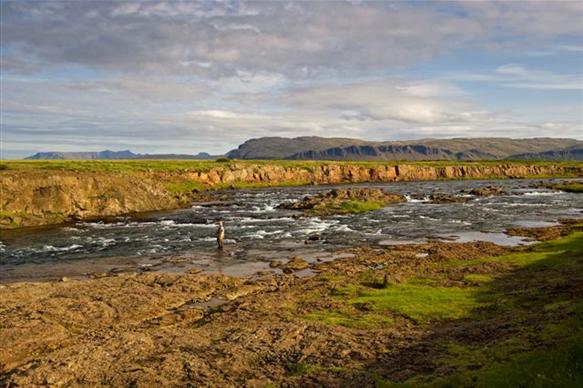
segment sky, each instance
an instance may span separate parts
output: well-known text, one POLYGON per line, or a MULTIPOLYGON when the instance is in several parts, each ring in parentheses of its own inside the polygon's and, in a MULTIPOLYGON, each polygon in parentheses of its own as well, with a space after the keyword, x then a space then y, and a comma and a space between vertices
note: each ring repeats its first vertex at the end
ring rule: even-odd
POLYGON ((0 0, 1 32, 0 40, 1 82, 0 108, 2 158, 19 158, 41 151, 91 151, 128 149, 142 153, 224 153, 248 139, 266 136, 308 136, 351 137, 372 140, 467 137, 563 137, 583 139, 583 2, 579 1, 245 1, 196 1, 0 0))

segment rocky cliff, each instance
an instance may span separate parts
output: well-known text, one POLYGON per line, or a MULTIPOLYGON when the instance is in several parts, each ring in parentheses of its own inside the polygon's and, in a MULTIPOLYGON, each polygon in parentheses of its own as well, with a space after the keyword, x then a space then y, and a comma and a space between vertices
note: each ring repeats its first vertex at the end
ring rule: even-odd
POLYGON ((408 180, 511 178, 554 176, 583 176, 583 166, 569 168, 564 165, 486 164, 452 165, 446 166, 331 163, 310 163, 303 165, 234 163, 205 169, 194 168, 170 171, 94 172, 90 171, 26 170, 0 170, 0 227, 5 228, 52 224, 72 220, 119 215, 128 213, 176 208, 201 198, 205 189, 217 189, 233 187, 258 187, 284 185, 353 183, 360 182, 388 182, 408 180))

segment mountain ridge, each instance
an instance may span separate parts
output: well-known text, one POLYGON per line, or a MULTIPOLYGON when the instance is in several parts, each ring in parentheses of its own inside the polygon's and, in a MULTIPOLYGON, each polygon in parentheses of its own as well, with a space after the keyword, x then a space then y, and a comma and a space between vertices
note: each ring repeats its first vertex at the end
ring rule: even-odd
POLYGON ((39 152, 23 159, 28 160, 113 160, 154 159, 164 159, 207 160, 214 159, 219 156, 211 155, 205 152, 201 152, 195 155, 183 154, 140 154, 134 153, 129 150, 116 151, 106 150, 105 151, 93 152, 39 152))
MULTIPOLYGON (((575 139, 541 138, 522 139, 500 138, 464 138, 442 139, 423 139, 407 141, 369 141, 346 138, 327 138, 311 136, 293 138, 269 137, 250 139, 225 155, 229 158, 249 160, 257 159, 326 160, 481 160, 502 160, 517 157, 536 159, 537 155, 541 158, 548 157, 554 160, 567 160, 572 154, 561 150, 583 148, 583 141, 575 139)), ((578 157, 579 153, 573 152, 573 157, 578 157)))
MULTIPOLYGON (((574 139, 549 138, 551 137, 523 139, 499 138, 478 138, 424 139, 404 141, 369 141, 358 139, 336 137, 332 138, 311 136, 293 138, 275 137, 264 137, 250 139, 225 154, 226 158, 246 160, 372 160, 402 161, 411 160, 439 160, 462 161, 495 160, 583 160, 583 141, 574 139)), ((223 155, 212 155, 202 152, 195 155, 183 154, 144 154, 134 153, 129 150, 116 151, 106 150, 98 152, 40 152, 24 159, 31 160, 133 160, 157 159, 209 160, 223 157, 223 155)))

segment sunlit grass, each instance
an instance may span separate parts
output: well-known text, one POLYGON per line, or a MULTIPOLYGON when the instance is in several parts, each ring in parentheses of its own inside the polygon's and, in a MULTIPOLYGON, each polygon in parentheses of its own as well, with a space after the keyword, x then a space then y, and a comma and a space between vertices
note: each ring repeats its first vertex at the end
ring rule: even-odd
POLYGON ((404 165, 434 167, 461 166, 471 167, 500 165, 502 163, 506 165, 522 165, 555 166, 579 168, 583 167, 583 162, 552 162, 542 161, 538 162, 524 161, 501 161, 497 160, 487 161, 362 161, 324 161, 268 160, 229 160, 219 159, 219 161, 209 160, 9 160, 0 162, 0 170, 50 170, 112 172, 147 171, 208 171, 215 167, 244 166, 263 166, 268 165, 286 167, 311 168, 322 165, 351 165, 367 167, 404 165))
POLYGON ((345 213, 349 214, 360 213, 378 210, 386 206, 386 203, 381 201, 367 200, 350 200, 337 203, 333 203, 327 204, 326 208, 332 212, 339 213, 345 213))
POLYGON ((408 283, 392 285, 384 289, 368 289, 360 287, 354 292, 356 296, 350 299, 350 303, 371 303, 375 311, 393 311, 404 315, 420 323, 425 323, 436 320, 463 318, 469 315, 473 309, 487 305, 491 301, 484 297, 483 292, 476 287, 437 287, 429 285, 408 283))

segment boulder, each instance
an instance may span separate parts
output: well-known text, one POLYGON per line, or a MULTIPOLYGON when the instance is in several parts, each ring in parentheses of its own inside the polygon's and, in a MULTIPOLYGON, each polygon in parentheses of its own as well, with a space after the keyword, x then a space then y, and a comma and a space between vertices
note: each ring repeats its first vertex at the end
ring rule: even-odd
POLYGON ((330 214, 341 214, 351 212, 341 205, 345 203, 354 202, 373 202, 385 205, 393 203, 403 202, 406 200, 404 196, 398 194, 388 193, 381 189, 371 188, 352 188, 348 189, 334 189, 328 192, 305 197, 301 200, 294 202, 281 203, 277 208, 295 210, 302 210, 311 214, 325 215, 330 214))
POLYGON ((293 271, 297 271, 305 269, 309 267, 309 263, 305 260, 301 258, 297 257, 295 257, 289 261, 285 266, 284 269, 290 270, 293 271))
POLYGON ((501 187, 487 186, 485 187, 481 187, 468 190, 464 190, 464 192, 469 194, 472 195, 482 197, 487 197, 499 195, 505 195, 508 193, 501 187))

